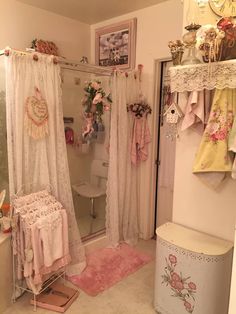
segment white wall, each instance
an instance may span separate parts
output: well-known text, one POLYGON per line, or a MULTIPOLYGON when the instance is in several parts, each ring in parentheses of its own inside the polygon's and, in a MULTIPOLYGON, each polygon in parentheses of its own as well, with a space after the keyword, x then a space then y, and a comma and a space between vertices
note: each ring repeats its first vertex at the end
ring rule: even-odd
MULTIPOLYGON (((230 179, 223 183, 221 188, 216 191, 212 190, 206 186, 192 173, 192 169, 195 153, 200 143, 201 137, 193 132, 190 131, 186 132, 181 132, 179 141, 177 142, 176 157, 174 197, 173 220, 175 222, 225 239, 233 241, 234 239, 234 230, 236 215, 235 196, 236 186, 236 182, 230 179)), ((200 24, 215 23, 217 17, 207 5, 204 15, 201 15, 200 20, 200 24)), ((187 0, 185 2, 185 13, 183 21, 184 25, 186 25, 187 0)))
POLYGON ((4 49, 7 45, 16 49, 24 49, 31 46, 31 41, 35 38, 54 41, 58 47, 62 56, 71 59, 79 60, 81 56, 86 55, 90 60, 90 42, 88 38, 90 37, 90 29, 89 25, 55 14, 49 12, 35 7, 24 4, 14 0, 8 0, 6 1, 0 0, 0 19, 1 23, 0 32, 0 49, 4 49))
MULTIPOLYGON (((92 60, 94 60, 95 42, 95 35, 94 30, 97 28, 121 21, 136 17, 137 17, 137 34, 136 57, 136 64, 144 64, 143 77, 143 90, 151 106, 156 106, 153 102, 154 91, 154 60, 169 57, 168 41, 175 39, 180 38, 182 31, 182 6, 180 1, 175 0, 171 0, 153 6, 124 15, 91 26, 91 42, 92 60)), ((154 156, 154 150, 156 138, 157 126, 157 122, 158 120, 156 110, 154 110, 152 115, 149 119, 150 126, 152 130, 153 141, 150 147, 150 156, 148 161, 142 164, 139 171, 140 173, 140 203, 141 215, 140 220, 141 230, 141 234, 145 239, 149 238, 153 235, 154 207, 152 192, 154 185, 153 180, 155 175, 154 156)))

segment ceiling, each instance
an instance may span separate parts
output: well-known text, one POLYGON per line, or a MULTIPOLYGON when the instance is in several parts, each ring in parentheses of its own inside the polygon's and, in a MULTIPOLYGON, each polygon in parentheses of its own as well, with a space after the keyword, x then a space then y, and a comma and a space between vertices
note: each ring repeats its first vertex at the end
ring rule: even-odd
POLYGON ((166 1, 167 0, 17 0, 23 3, 27 4, 67 17, 78 20, 85 23, 89 24, 93 24, 121 15, 140 9, 157 4, 158 3, 166 1))

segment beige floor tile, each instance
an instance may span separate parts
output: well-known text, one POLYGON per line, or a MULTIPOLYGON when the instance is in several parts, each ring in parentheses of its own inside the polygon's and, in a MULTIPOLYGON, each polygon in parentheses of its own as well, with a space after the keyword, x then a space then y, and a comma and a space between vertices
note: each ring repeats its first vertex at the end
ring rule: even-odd
MULTIPOLYGON (((156 314, 156 313, 153 307, 154 281, 154 271, 155 265, 154 260, 109 289, 95 297, 87 296, 82 290, 78 298, 66 312, 68 314, 156 314)), ((22 297, 2 314, 24 314, 33 313, 33 307, 29 303, 30 296, 27 294, 22 297)), ((148 241, 140 241, 137 248, 155 257, 155 240, 150 240, 148 241)), ((54 312, 43 310, 39 308, 37 310, 37 314, 48 314, 54 312)))

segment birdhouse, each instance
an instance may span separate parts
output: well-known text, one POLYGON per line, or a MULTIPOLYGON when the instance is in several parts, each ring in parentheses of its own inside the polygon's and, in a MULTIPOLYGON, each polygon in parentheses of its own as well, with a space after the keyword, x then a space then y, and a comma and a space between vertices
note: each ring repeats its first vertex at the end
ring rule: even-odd
POLYGON ((176 103, 172 103, 164 113, 165 118, 166 116, 166 121, 167 123, 176 124, 178 123, 179 117, 180 119, 183 115, 180 108, 179 107, 176 103))

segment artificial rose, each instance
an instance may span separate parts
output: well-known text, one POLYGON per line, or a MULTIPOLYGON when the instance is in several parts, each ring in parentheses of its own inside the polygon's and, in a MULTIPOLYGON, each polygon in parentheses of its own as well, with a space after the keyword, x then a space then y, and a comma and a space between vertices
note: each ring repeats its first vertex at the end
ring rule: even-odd
POLYGON ((175 255, 171 254, 169 256, 169 260, 171 264, 176 264, 177 263, 177 259, 175 255))
POLYGON ((101 102, 102 102, 102 94, 101 93, 97 93, 93 100, 93 104, 95 104, 95 105, 101 102))
POLYGON ((196 284, 192 282, 190 282, 189 281, 188 286, 191 290, 196 290, 196 284))
POLYGON ((176 273, 174 273, 176 272, 172 273, 171 277, 173 281, 181 281, 181 280, 180 276, 176 273))
POLYGON ((109 111, 110 110, 110 106, 109 105, 105 105, 103 106, 104 110, 105 111, 109 111))
POLYGON ((97 82, 95 81, 91 83, 91 87, 92 87, 96 90, 98 90, 100 88, 100 84, 97 82))
POLYGON ((187 310, 191 310, 192 309, 192 305, 188 302, 186 301, 185 300, 184 305, 187 310))

